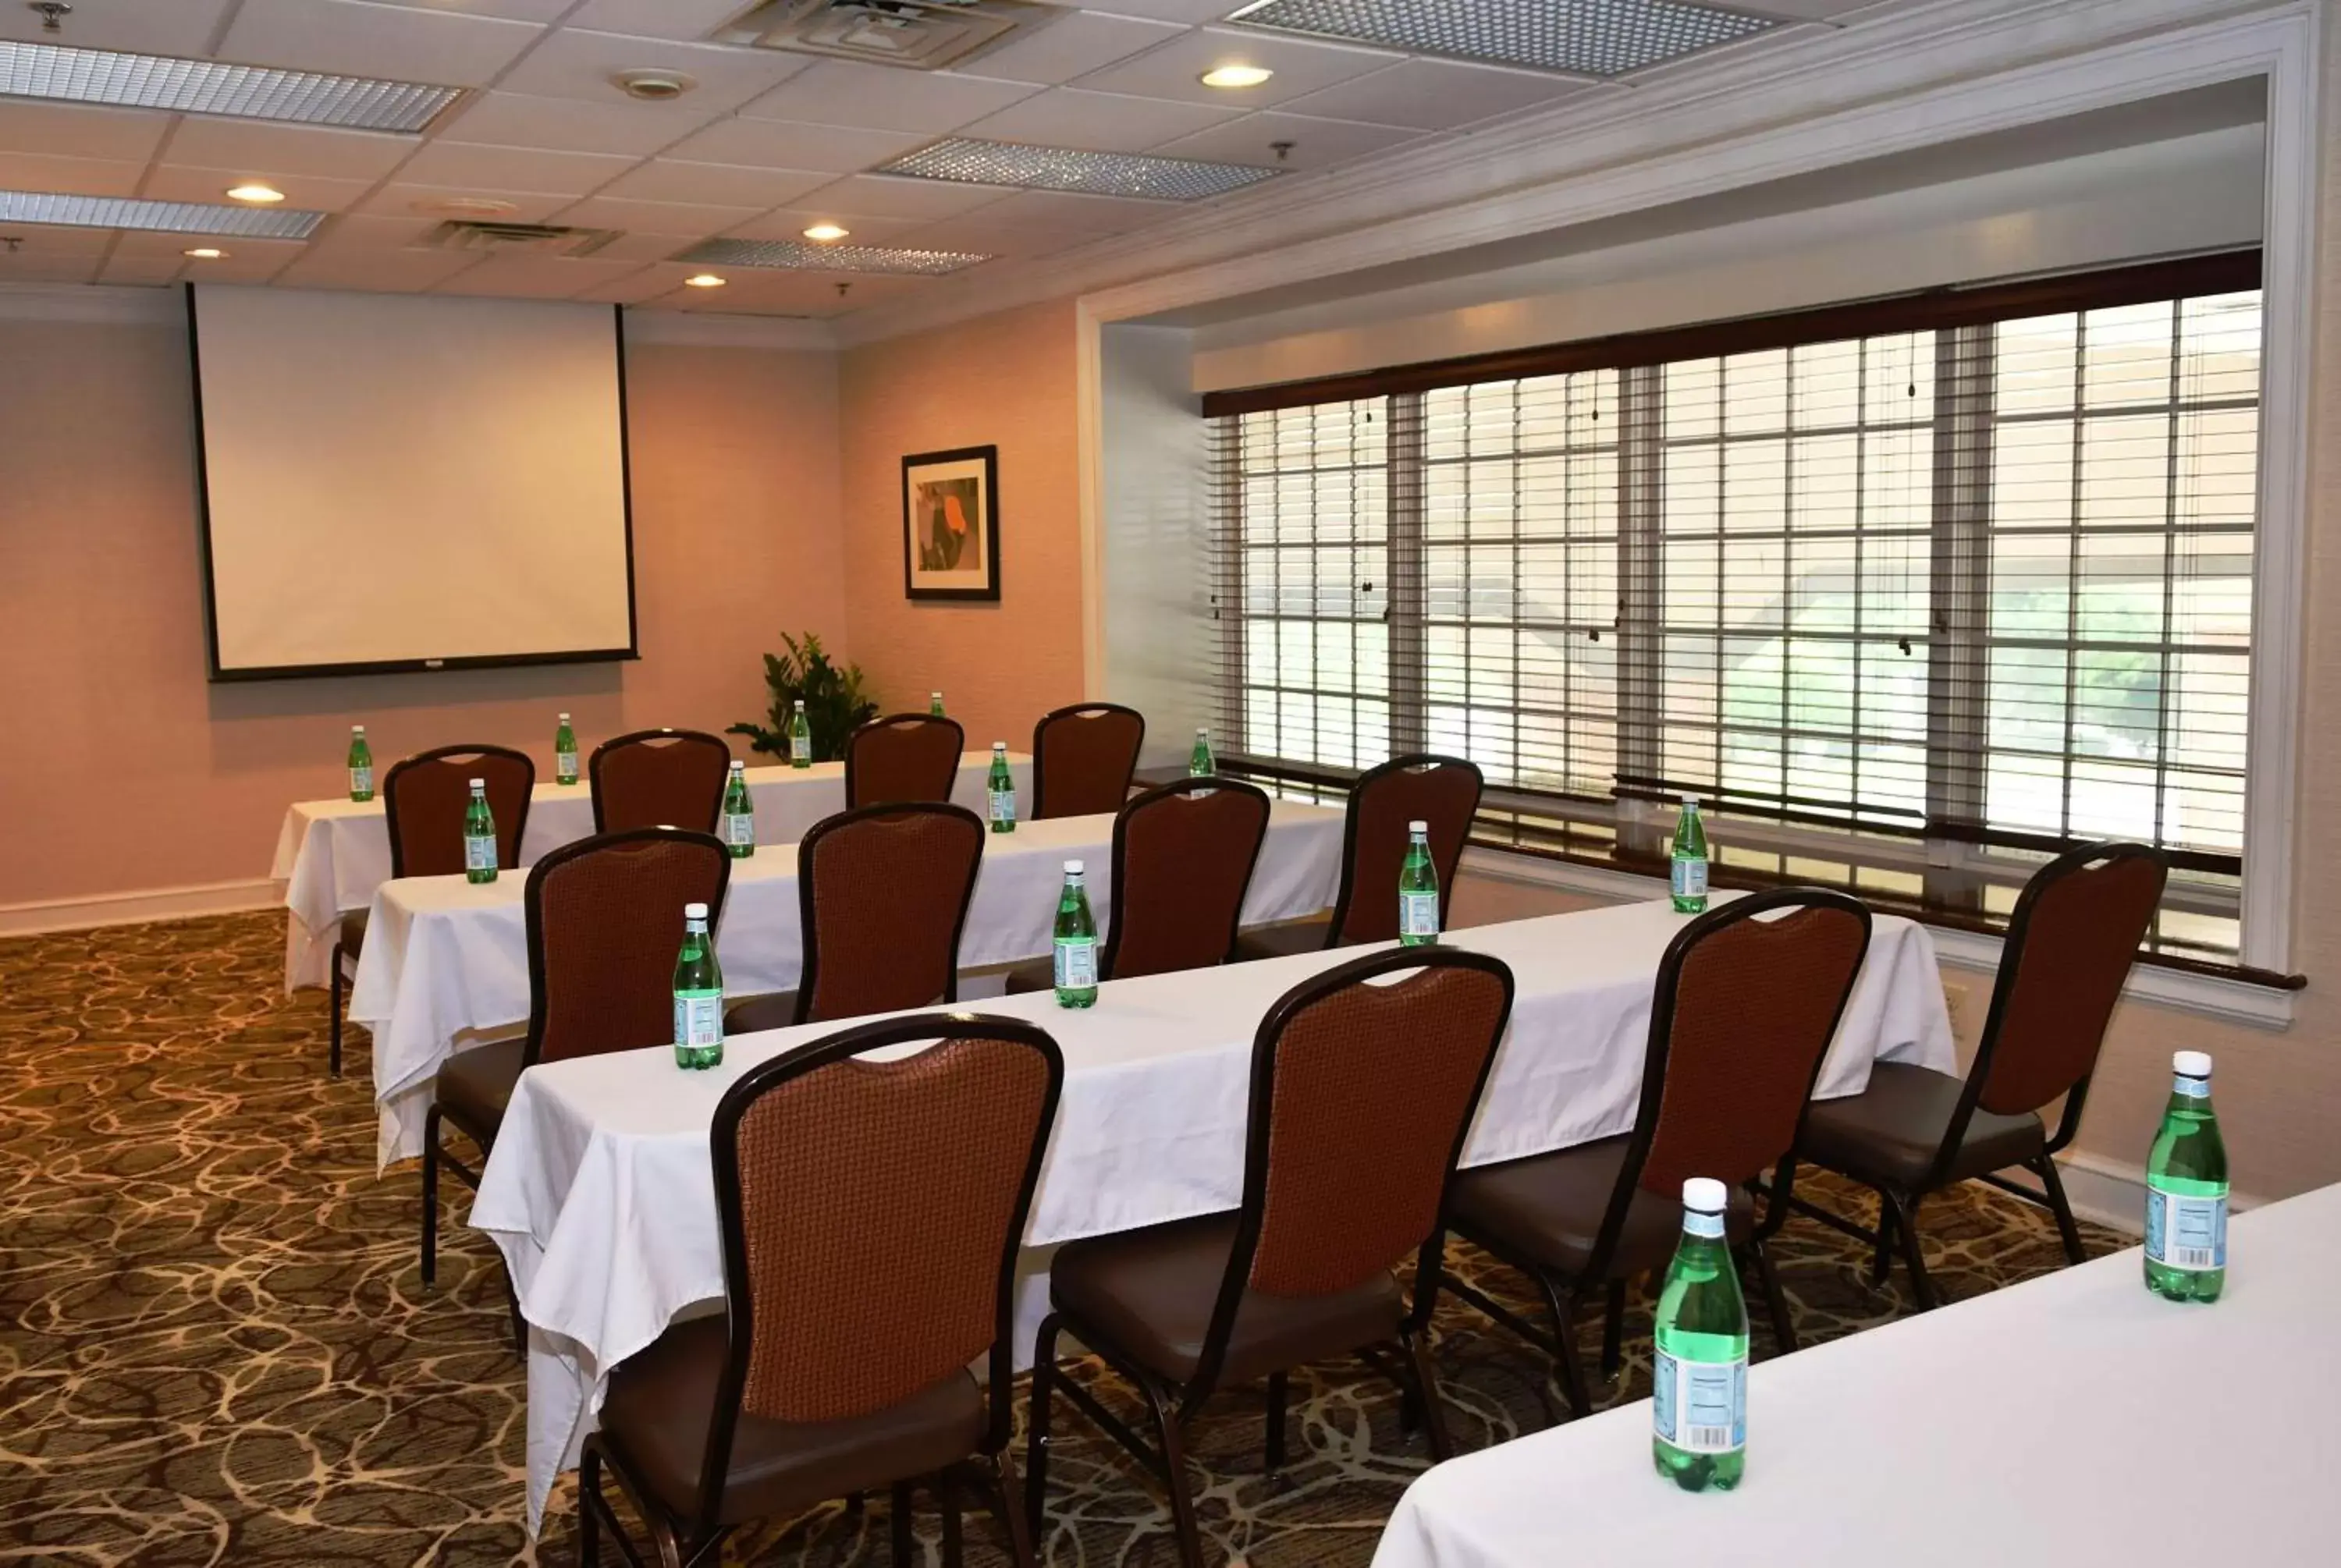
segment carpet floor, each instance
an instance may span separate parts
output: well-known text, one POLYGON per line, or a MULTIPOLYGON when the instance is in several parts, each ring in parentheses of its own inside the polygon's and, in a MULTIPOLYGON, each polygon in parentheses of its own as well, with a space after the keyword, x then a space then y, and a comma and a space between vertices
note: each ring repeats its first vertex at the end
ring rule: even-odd
MULTIPOLYGON (((498 1256, 484 1237, 462 1226, 469 1194, 448 1183, 438 1289, 422 1289, 415 1259, 416 1179, 409 1170, 377 1177, 364 1032, 353 1030, 347 1077, 326 1077, 323 994, 283 994, 281 916, 241 915, 0 941, 0 1562, 87 1565, 575 1564, 573 1490, 563 1481, 539 1543, 523 1533, 524 1377, 509 1345, 498 1256)), ((1254 1568, 1367 1563, 1384 1520, 1427 1456, 1398 1426, 1396 1392, 1361 1365, 1329 1365, 1294 1374, 1285 1472, 1262 1474, 1262 1391, 1240 1387, 1214 1400, 1190 1438, 1191 1472, 1209 1547, 1254 1568)), ((1120 1568, 1173 1563, 1166 1510, 1135 1465, 1061 1406, 1044 1549, 1052 1564, 1120 1568)), ((1434 1348, 1458 1443, 1468 1451, 1542 1428, 1558 1396, 1542 1357, 1465 1307, 1442 1308, 1434 1348)), ((1928 1203, 1922 1227, 1935 1280, 1953 1301, 2062 1266, 2046 1214, 1972 1186, 1928 1203)), ((1808 1345, 1887 1322, 1907 1309, 1901 1278, 1873 1291, 1856 1244, 1800 1218, 1776 1243, 1779 1266, 1808 1345)), ((888 1561, 884 1499, 859 1511, 831 1504, 733 1543, 723 1561, 849 1564, 888 1561)), ((1648 1300, 1637 1299, 1627 1320, 1628 1364, 1609 1399, 1648 1394, 1648 1300)), ((1454 1265, 1497 1295, 1526 1303, 1521 1283, 1490 1260, 1458 1246, 1454 1265)), ((968 1559, 986 1568, 1005 1560, 996 1529, 979 1513, 970 1516, 968 1559)), ((1089 1363, 1074 1372, 1118 1408, 1136 1414, 1131 1392, 1089 1363)), ((1850 1189, 1820 1182, 1810 1192, 1866 1221, 1871 1206, 1850 1189)), ((939 1554, 937 1516, 921 1503, 920 1552, 939 1554)), ((2121 1245, 2110 1233, 2088 1232, 2093 1253, 2121 1245)))

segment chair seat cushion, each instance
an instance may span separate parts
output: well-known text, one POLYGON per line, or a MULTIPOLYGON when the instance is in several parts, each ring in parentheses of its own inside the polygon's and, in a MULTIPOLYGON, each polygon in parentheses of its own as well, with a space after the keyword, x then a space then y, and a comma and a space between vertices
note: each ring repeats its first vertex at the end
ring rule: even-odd
POLYGON ((1052 959, 1039 959, 1015 967, 1005 974, 1005 995, 1031 994, 1049 991, 1054 989, 1054 972, 1052 959))
POLYGON ((1239 933, 1234 951, 1235 962, 1287 957, 1321 950, 1328 947, 1332 920, 1328 917, 1245 930, 1239 933))
POLYGON ((745 998, 731 1005, 725 1009, 723 1020, 724 1032, 728 1036, 791 1027, 794 1026, 798 993, 792 991, 745 998))
MULTIPOLYGON (((1866 1182, 1911 1191, 1926 1180, 1964 1087, 1962 1079, 1916 1066, 1881 1061, 1873 1066, 1868 1087, 1860 1095, 1814 1103, 1808 1110, 1798 1150, 1816 1163, 1866 1182)), ((2046 1148, 2046 1132, 2037 1114, 1996 1115, 1977 1107, 1948 1173, 1956 1182, 2041 1156, 2046 1148)))
POLYGON ((354 965, 361 954, 370 918, 370 908, 344 912, 340 918, 337 935, 337 941, 343 956, 354 965))
MULTIPOLYGON (((1195 1374, 1236 1235, 1238 1216, 1230 1213, 1065 1244, 1053 1257, 1051 1269, 1051 1297, 1075 1334, 1089 1342, 1096 1335, 1162 1377, 1183 1383, 1195 1374)), ((1281 1369, 1347 1355, 1362 1346, 1397 1338, 1405 1311, 1395 1280, 1385 1272, 1356 1289, 1324 1296, 1281 1296, 1248 1289, 1240 1306, 1220 1375, 1221 1383, 1240 1382, 1281 1369)))
MULTIPOLYGON (((1468 1236, 1491 1245, 1499 1253, 1567 1277, 1584 1276, 1628 1152, 1629 1136, 1620 1136, 1543 1155, 1458 1173, 1451 1211, 1456 1227, 1468 1236)), ((1622 1278, 1667 1265, 1679 1244, 1682 1211, 1679 1197, 1636 1187, 1604 1278, 1622 1278)), ((1733 1189, 1727 1208, 1727 1236, 1733 1244, 1744 1241, 1753 1229, 1753 1203, 1744 1192, 1733 1189)))
POLYGON ((433 1097, 443 1114, 484 1144, 495 1136, 523 1068, 526 1040, 517 1037, 467 1047, 453 1054, 438 1069, 433 1097))
MULTIPOLYGON (((984 1436, 985 1405, 973 1375, 959 1369, 923 1391, 873 1414, 823 1422, 785 1422, 741 1412, 735 1431, 721 1519, 727 1523, 785 1513, 824 1499, 848 1495, 939 1470, 975 1454, 984 1436)), ((727 1319, 722 1314, 673 1324, 656 1342, 613 1369, 601 1417, 602 1434, 627 1468, 672 1513, 688 1517, 695 1513, 710 1427, 727 1349, 727 1319)))

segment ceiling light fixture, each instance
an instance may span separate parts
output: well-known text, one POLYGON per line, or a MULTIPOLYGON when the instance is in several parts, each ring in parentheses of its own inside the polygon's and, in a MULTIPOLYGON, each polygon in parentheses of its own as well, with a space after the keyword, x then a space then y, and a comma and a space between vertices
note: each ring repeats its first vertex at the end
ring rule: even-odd
POLYGON ((687 74, 660 69, 630 69, 616 73, 612 78, 613 83, 628 96, 644 102, 669 102, 680 97, 697 86, 696 79, 687 74))
POLYGON ((1466 6, 1449 0, 1257 0, 1226 19, 1250 26, 1353 44, 1583 76, 1613 77, 1787 25, 1786 21, 1684 0, 1579 0, 1561 5, 1548 0, 1480 0, 1466 6))
POLYGON ((293 240, 305 240, 326 217, 324 213, 290 209, 261 210, 202 203, 0 190, 0 223, 20 223, 87 228, 117 229, 293 240))
POLYGON ((1224 64, 1206 72, 1199 79, 1203 85, 1223 89, 1240 89, 1261 85, 1274 75, 1273 69, 1245 64, 1224 64))
POLYGON ((0 95, 409 134, 418 134, 465 94, 463 88, 0 39, 0 95))
POLYGON ((229 253, 221 249, 214 247, 196 247, 184 250, 182 254, 189 258, 200 260, 224 259, 229 253))
POLYGON ((229 188, 224 194, 232 200, 255 205, 272 205, 284 201, 285 197, 283 192, 266 184, 255 183, 247 183, 229 188))
POLYGON ((690 277, 684 280, 686 286, 707 289, 723 286, 727 280, 715 274, 702 273, 690 277))
POLYGON ((850 231, 838 223, 824 221, 814 224, 802 231, 806 239, 823 243, 829 243, 849 237, 850 231))
POLYGON ((1071 192, 1172 202, 1190 201, 1213 196, 1277 176, 1277 168, 948 137, 879 166, 876 172, 960 183, 1071 192))
POLYGON ((675 258, 686 262, 797 271, 939 275, 953 273, 991 259, 988 255, 862 245, 811 244, 794 241, 766 241, 717 238, 705 241, 675 258))

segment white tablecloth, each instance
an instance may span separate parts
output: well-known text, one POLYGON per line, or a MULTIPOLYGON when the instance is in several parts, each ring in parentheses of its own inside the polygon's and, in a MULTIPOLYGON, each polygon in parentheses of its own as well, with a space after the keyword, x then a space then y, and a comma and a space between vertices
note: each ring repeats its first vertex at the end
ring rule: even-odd
MULTIPOLYGON (((342 914, 367 908, 376 889, 391 877, 384 806, 379 798, 363 804, 344 799, 296 802, 287 809, 270 876, 284 883, 287 920, 285 988, 326 985, 335 927, 342 914)), ((830 761, 800 771, 784 766, 749 768, 745 772, 756 807, 760 841, 793 844, 821 819, 844 809, 842 763, 830 761)), ((590 788, 582 780, 573 787, 541 781, 534 789, 520 855, 522 867, 532 865, 543 853, 593 833, 590 788)), ((965 753, 954 790, 953 799, 982 815, 989 749, 965 753)), ((1022 812, 1031 800, 1029 756, 1011 752, 1022 812)))
MULTIPOLYGON (((523 909, 524 875, 513 873, 483 885, 456 876, 395 879, 377 889, 348 1015, 373 1031, 372 1070, 380 1121, 378 1156, 382 1165, 419 1154, 433 1076, 451 1050, 524 1026, 531 1004, 523 909)), ((1028 959, 1048 954, 1065 858, 1088 862, 1091 896, 1102 933, 1110 921, 1112 815, 1097 815, 1022 823, 1012 835, 988 835, 961 940, 960 961, 967 968, 1028 959)), ((796 843, 762 845, 752 857, 734 862, 716 940, 728 994, 742 997, 794 989, 802 968, 802 928, 796 843)), ((1311 914, 1330 904, 1337 889, 1343 817, 1336 809, 1277 800, 1246 900, 1244 921, 1254 924, 1311 914)))
MULTIPOLYGON (((648 1345, 682 1311, 723 1293, 707 1136, 717 1099, 748 1066, 832 1031, 818 1025, 735 1039, 720 1069, 684 1074, 665 1051, 631 1052, 543 1066, 524 1074, 505 1116, 471 1217, 503 1249, 531 1328, 528 1400, 529 1507, 533 1528, 556 1473, 571 1465, 597 1411, 607 1368, 648 1345)), ((1232 1208, 1240 1199, 1252 1035, 1272 1001, 1311 974, 1358 955, 1355 949, 1109 983, 1091 1011, 1061 1010, 1046 993, 984 1002, 981 1010, 1032 1019, 1050 1030, 1064 1050, 1068 1076, 1025 1239, 1029 1248, 1232 1208)), ((1572 1145, 1627 1129, 1637 1100, 1656 969, 1666 945, 1687 919, 1659 901, 1459 931, 1455 945, 1501 957, 1516 972, 1516 1005, 1464 1156, 1475 1165, 1572 1145)), ((1818 1081, 1824 1097, 1859 1092, 1880 1057, 1950 1068, 1954 1046, 1931 939, 1910 921, 1879 917, 1868 961, 1818 1081)), ((1021 1302, 1020 1363, 1027 1361, 1044 1282, 1031 1276, 1021 1302)))
POLYGON ((2165 1302, 2144 1289, 2137 1248, 1751 1368, 1747 1478, 1729 1494, 1684 1494, 1653 1474, 1647 1400, 1439 1464, 1410 1486, 1386 1528, 1373 1568, 1550 1568, 1732 1562, 1819 1568, 2058 1568, 2121 1563, 2304 1563, 2334 1561, 2341 1507, 2332 1485, 2341 1360, 2326 1341, 2341 1284, 2341 1186, 2237 1216, 2230 1226, 2230 1274, 2223 1300, 2209 1307, 2165 1302))

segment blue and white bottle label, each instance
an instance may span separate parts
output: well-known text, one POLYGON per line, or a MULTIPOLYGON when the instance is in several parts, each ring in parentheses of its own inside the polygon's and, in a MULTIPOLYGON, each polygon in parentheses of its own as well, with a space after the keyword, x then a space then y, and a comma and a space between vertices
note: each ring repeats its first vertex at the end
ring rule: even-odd
POLYGON ((374 791, 374 769, 370 766, 350 768, 350 789, 353 795, 368 795, 374 791))
POLYGON ((2226 1268, 2227 1196, 2192 1196, 2164 1190, 2149 1176, 2147 1201, 2145 1249, 2148 1260, 2161 1266, 2183 1272, 2205 1272, 2226 1268))
POLYGON ((2194 1077, 2180 1074, 2174 1077, 2173 1094, 2194 1099, 2209 1099, 2211 1091, 2208 1079, 2194 1077))
POLYGON ((558 781, 563 783, 574 783, 578 778, 579 769, 577 754, 573 749, 556 752, 556 773, 558 781))
POLYGON ((467 835, 464 840, 465 868, 467 871, 491 870, 496 868, 496 840, 493 835, 467 835))
POLYGON ((1053 958, 1053 982, 1059 988, 1087 989, 1098 985, 1095 938, 1061 938, 1055 942, 1053 958))
POLYGON ((1012 789, 992 789, 988 792, 990 819, 996 823, 1013 823, 1016 819, 1016 792, 1012 789))
POLYGON ((726 813, 724 820, 726 843, 733 847, 752 848, 755 842, 754 829, 754 817, 752 812, 743 813, 726 813))
POLYGON ((1678 1449, 1693 1454, 1735 1453, 1746 1445, 1746 1387, 1748 1363, 1744 1357, 1728 1363, 1705 1363, 1679 1360, 1662 1350, 1654 1351, 1653 1416, 1655 1435, 1678 1449))
POLYGON ((1400 935, 1410 937, 1436 937, 1439 933, 1439 897, 1433 893, 1401 893, 1400 898, 1400 935))
POLYGON ((1671 862, 1670 883, 1672 896, 1676 898, 1703 898, 1708 893, 1708 862, 1704 859, 1676 859, 1671 862))
POLYGON ((680 1048, 700 1048, 721 1045, 722 1041, 722 997, 721 991, 684 991, 674 994, 674 1043, 680 1048))

